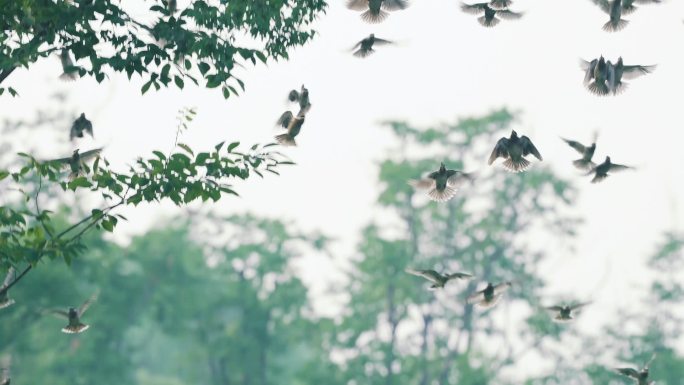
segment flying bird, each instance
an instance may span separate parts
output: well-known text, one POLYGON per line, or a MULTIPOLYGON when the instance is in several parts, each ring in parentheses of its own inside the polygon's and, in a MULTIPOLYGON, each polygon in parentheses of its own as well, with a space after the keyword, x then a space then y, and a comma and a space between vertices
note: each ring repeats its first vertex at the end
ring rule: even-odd
POLYGON ((609 14, 610 20, 603 25, 603 30, 609 32, 615 32, 619 31, 623 29, 629 24, 629 20, 622 19, 622 15, 623 9, 622 0, 613 0, 609 5, 608 9, 601 8, 609 14))
POLYGON ((364 58, 370 55, 375 52, 372 46, 395 44, 391 41, 375 37, 374 33, 369 35, 369 36, 363 39, 356 44, 352 49, 353 55, 357 57, 364 58))
POLYGON ((649 381, 649 367, 651 363, 655 358, 655 352, 651 358, 641 370, 637 370, 632 368, 617 368, 616 371, 620 374, 624 376, 629 377, 633 379, 637 385, 654 385, 656 381, 649 381))
POLYGON ((56 309, 49 311, 53 315, 68 319, 68 324, 60 330, 64 333, 71 334, 80 333, 88 329, 91 325, 83 324, 80 319, 91 305, 97 300, 99 291, 97 291, 77 309, 71 307, 66 311, 60 309, 56 309))
POLYGON ((609 172, 613 172, 626 170, 633 169, 633 167, 629 166, 612 163, 610 157, 606 155, 606 158, 604 162, 594 167, 586 174, 587 176, 594 175, 594 177, 591 182, 594 183, 601 182, 609 176, 609 172))
POLYGON ((306 108, 301 108, 296 116, 290 111, 284 112, 277 121, 277 125, 287 130, 285 134, 277 135, 275 138, 278 143, 284 146, 296 146, 295 137, 298 135, 305 120, 305 116, 312 104, 308 104, 306 108))
POLYGON ((72 156, 66 158, 62 158, 48 161, 51 163, 60 163, 70 168, 71 172, 68 179, 72 180, 82 175, 84 164, 95 157, 100 155, 102 148, 92 149, 81 154, 78 149, 74 150, 72 156))
POLYGON ((587 170, 591 169, 596 166, 592 160, 596 147, 596 138, 594 138, 593 143, 589 146, 584 145, 576 141, 563 138, 560 138, 564 141, 571 147, 583 156, 580 159, 573 161, 573 165, 577 168, 583 170, 587 170))
POLYGON ((74 81, 77 77, 77 71, 74 67, 74 63, 72 59, 69 51, 65 49, 61 50, 61 51, 59 56, 63 71, 63 73, 58 77, 62 80, 67 81, 74 81))
POLYGON ((387 11, 394 11, 408 9, 409 3, 407 0, 347 0, 347 8, 357 11, 364 11, 361 15, 362 20, 373 24, 382 22, 387 18, 389 14, 387 11))
POLYGON ((307 88, 302 84, 300 91, 294 90, 296 89, 291 90, 288 94, 288 100, 291 102, 297 102, 301 109, 307 109, 310 107, 309 92, 307 88))
POLYGON ((622 79, 634 79, 640 76, 652 73, 657 66, 655 65, 624 65, 622 57, 619 57, 617 62, 613 64, 608 60, 607 67, 607 86, 609 91, 614 95, 623 92, 627 87, 627 83, 622 82, 622 79))
POLYGON ((70 130, 70 140, 73 140, 75 138, 84 138, 84 132, 88 134, 92 137, 94 137, 93 133, 93 129, 92 122, 86 118, 84 113, 80 113, 82 114, 74 121, 70 130))
POLYGON ((15 301, 9 297, 9 286, 15 275, 15 271, 13 267, 10 267, 6 276, 3 282, 2 286, 0 286, 0 309, 8 307, 15 303, 15 301))
POLYGON ((422 277, 426 279, 432 283, 429 289, 435 290, 440 288, 444 288, 447 283, 451 280, 456 279, 469 279, 473 277, 471 274, 459 272, 453 273, 449 273, 441 274, 433 270, 419 270, 409 268, 405 269, 406 273, 417 276, 422 277))
POLYGON ((505 283, 496 284, 488 283, 485 289, 479 291, 475 293, 470 295, 467 299, 467 303, 471 304, 475 304, 481 307, 486 308, 492 307, 497 304, 504 293, 506 291, 512 286, 512 282, 503 282, 505 283))
POLYGON ((580 62, 581 67, 585 72, 584 83, 588 90, 598 96, 604 96, 609 94, 610 90, 607 84, 608 74, 608 66, 604 57, 602 55, 599 59, 595 59, 590 62, 582 59, 580 62))
POLYGON ((474 177, 472 173, 467 173, 460 171, 447 169, 444 163, 441 163, 438 171, 434 171, 422 179, 409 181, 410 185, 419 190, 426 190, 428 195, 431 200, 439 202, 444 202, 450 200, 455 194, 462 183, 466 181, 473 181, 474 177))
POLYGON ((583 307, 589 304, 588 302, 586 303, 580 303, 572 305, 552 306, 546 308, 547 310, 552 311, 556 313, 553 319, 555 322, 562 323, 572 322, 574 319, 573 314, 583 307))
POLYGON ((524 157, 531 154, 542 162, 543 158, 532 142, 527 136, 518 137, 517 132, 513 129, 509 138, 502 137, 497 143, 489 158, 488 163, 490 166, 498 157, 505 159, 504 166, 509 172, 520 172, 524 171, 532 164, 524 157))
POLYGON ((489 3, 483 3, 469 4, 461 3, 461 9, 467 13, 477 15, 485 14, 478 18, 478 22, 485 27, 494 27, 500 22, 499 18, 512 20, 521 18, 523 15, 522 13, 514 12, 507 9, 496 9, 491 7, 489 3))

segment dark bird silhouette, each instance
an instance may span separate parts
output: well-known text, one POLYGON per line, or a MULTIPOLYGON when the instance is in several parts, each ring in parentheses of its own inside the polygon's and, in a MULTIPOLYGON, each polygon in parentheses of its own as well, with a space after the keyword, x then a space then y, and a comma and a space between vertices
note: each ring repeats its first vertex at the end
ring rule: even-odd
POLYGON ((81 154, 78 149, 74 150, 73 155, 67 158, 62 158, 49 161, 49 162, 54 163, 60 163, 64 165, 69 167, 71 172, 68 179, 72 180, 81 175, 84 167, 84 164, 97 156, 102 152, 102 148, 92 149, 81 154))
POLYGON ((490 166, 499 157, 506 160, 503 164, 506 169, 512 172, 521 172, 527 169, 531 163, 523 157, 531 154, 542 162, 543 158, 532 142, 527 136, 518 137, 517 132, 513 129, 509 138, 502 137, 497 143, 489 158, 488 163, 490 166))
POLYGON ((356 44, 352 49, 353 55, 357 57, 364 58, 370 55, 375 52, 372 46, 395 44, 391 41, 375 37, 374 33, 369 35, 369 36, 363 39, 356 44))
POLYGON ((60 61, 62 66, 63 72, 59 77, 61 80, 68 81, 74 81, 77 77, 77 71, 74 67, 74 63, 72 59, 69 51, 65 49, 60 51, 60 61))
POLYGON ((73 140, 75 138, 84 138, 84 132, 88 134, 92 137, 94 137, 93 130, 92 122, 86 118, 84 113, 80 113, 82 114, 74 121, 70 130, 70 140, 73 140))
POLYGON ((372 24, 379 23, 385 20, 389 15, 388 11, 394 11, 407 9, 410 3, 406 0, 348 0, 347 5, 348 8, 356 11, 364 11, 361 15, 362 20, 372 24))
MULTIPOLYGON (((621 14, 626 15, 633 13, 637 8, 636 4, 644 5, 647 4, 657 4, 662 3, 662 0, 622 0, 622 9, 621 14)), ((591 0, 598 6, 607 13, 610 13, 611 4, 610 0, 591 0)))
POLYGON ((593 168, 585 175, 595 175, 591 182, 594 183, 601 182, 609 176, 609 172, 613 172, 626 170, 633 169, 633 167, 612 163, 610 157, 606 155, 606 158, 604 162, 593 168))
POLYGON ((572 305, 562 305, 546 307, 546 309, 555 313, 553 320, 559 323, 563 323, 572 322, 574 319, 573 314, 583 307, 589 304, 589 302, 585 303, 580 303, 572 305))
POLYGON ((588 90, 598 96, 604 96, 609 94, 610 90, 607 84, 608 74, 608 67, 604 57, 602 55, 599 59, 595 59, 590 62, 585 60, 581 60, 580 64, 585 73, 584 83, 588 90))
POLYGON ((649 381, 649 367, 652 362, 655 358, 655 352, 649 361, 645 365, 641 370, 637 370, 632 368, 617 368, 616 371, 620 374, 624 376, 629 377, 633 379, 637 385, 654 385, 656 381, 649 381))
POLYGON ((289 92, 288 97, 289 102, 297 102, 301 109, 307 109, 310 107, 309 92, 307 88, 302 84, 300 91, 294 89, 289 92))
POLYGON ((432 283, 429 289, 435 290, 440 288, 444 288, 446 284, 450 281, 454 279, 469 279, 473 277, 471 274, 459 272, 453 273, 449 273, 441 274, 433 270, 419 270, 408 268, 404 271, 409 274, 421 277, 428 280, 432 283))
POLYGON ((523 15, 522 13, 514 12, 507 9, 496 9, 491 7, 489 3, 484 3, 468 4, 462 3, 461 8, 464 12, 475 15, 484 15, 478 18, 478 22, 485 27, 494 27, 500 22, 499 18, 504 19, 512 20, 521 18, 523 15))
POLYGON ((168 0, 167 7, 168 10, 171 15, 173 15, 177 10, 177 0, 168 0))
POLYGON ((6 276, 3 282, 2 286, 0 286, 0 309, 8 307, 15 303, 15 301, 9 297, 9 286, 13 279, 15 275, 15 271, 13 267, 10 267, 6 276))
POLYGON ((607 86, 609 91, 615 95, 622 92, 627 88, 627 83, 622 82, 622 79, 634 79, 643 75, 649 74, 653 72, 657 66, 655 65, 624 65, 622 57, 619 57, 617 62, 613 64, 609 61, 607 64, 607 86))
POLYGON ((97 300, 99 292, 95 292, 92 296, 83 303, 78 309, 71 307, 68 310, 54 309, 49 312, 56 316, 68 319, 68 324, 60 330, 64 333, 71 334, 80 333, 88 329, 91 325, 83 324, 80 319, 92 304, 97 300))
POLYGON ((470 295, 467 299, 467 303, 471 304, 475 304, 481 307, 486 308, 492 307, 497 304, 504 293, 506 291, 512 286, 512 282, 503 282, 505 283, 496 284, 488 283, 485 289, 479 291, 475 293, 470 295))
POLYGON ((472 173, 465 173, 461 171, 446 169, 445 163, 441 163, 439 170, 431 173, 422 179, 409 181, 410 185, 419 190, 426 190, 428 195, 433 201, 442 202, 450 200, 464 181, 473 181, 474 177, 472 173))
POLYGON ((596 146, 596 138, 594 138, 593 142, 590 146, 586 146, 576 141, 563 138, 560 138, 563 140, 571 147, 581 154, 583 156, 580 159, 573 161, 573 165, 577 168, 582 170, 586 170, 591 169, 597 165, 592 161, 596 146))
MULTIPOLYGON (((622 8, 622 0, 613 0, 607 10, 610 20, 603 25, 603 30, 609 32, 614 32, 619 31, 625 28, 629 24, 629 20, 622 19, 623 6, 622 8)), ((603 10, 606 11, 606 9, 603 10)))
POLYGON ((300 132, 305 119, 305 115, 309 110, 312 104, 308 104, 305 108, 301 108, 296 116, 290 111, 284 112, 277 121, 277 126, 281 127, 287 130, 285 134, 277 135, 275 138, 278 143, 284 146, 296 146, 295 138, 300 132))

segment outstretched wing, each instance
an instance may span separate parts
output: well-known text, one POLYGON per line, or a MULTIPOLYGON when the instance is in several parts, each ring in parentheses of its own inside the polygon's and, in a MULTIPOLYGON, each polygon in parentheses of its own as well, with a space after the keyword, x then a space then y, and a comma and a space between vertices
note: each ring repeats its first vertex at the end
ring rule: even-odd
POLYGON ((466 300, 468 304, 474 304, 482 302, 485 299, 484 294, 484 290, 482 290, 468 296, 466 300))
POLYGON ((46 311, 50 314, 61 318, 69 319, 69 315, 67 311, 59 309, 53 309, 46 311))
POLYGON ((510 282, 504 282, 494 286, 494 295, 498 295, 503 293, 509 289, 512 285, 512 283, 510 282))
POLYGON ((590 304, 592 302, 585 302, 583 303, 578 303, 571 306, 570 305, 570 309, 571 311, 578 310, 590 304))
POLYGON ((523 155, 526 155, 531 154, 541 161, 543 159, 541 155, 530 139, 526 136, 521 136, 520 141, 523 151, 523 155))
POLYGON ((369 8, 369 0, 349 0, 346 5, 349 9, 357 11, 363 11, 369 8))
POLYGON ((639 378, 639 374, 638 371, 632 368, 616 368, 617 372, 625 376, 631 377, 637 379, 639 378))
POLYGON ((394 44, 393 42, 388 40, 375 37, 374 40, 373 44, 376 45, 383 45, 394 44))
POLYGON ((470 14, 479 15, 485 12, 485 10, 490 7, 488 7, 488 3, 482 3, 470 4, 462 3, 461 6, 462 11, 463 11, 470 14))
POLYGON ((424 179, 413 180, 409 180, 409 185, 410 185, 416 189, 421 190, 427 190, 432 189, 436 187, 436 182, 434 179, 428 178, 422 178, 424 179))
POLYGON ((633 169, 633 167, 619 164, 611 163, 609 172, 617 172, 626 170, 633 169))
POLYGON ((80 158, 81 162, 85 162, 97 156, 101 153, 102 149, 103 148, 95 148, 97 149, 90 150, 80 154, 80 158))
POLYGON ((601 8, 601 10, 602 10, 607 13, 610 13, 610 2, 607 0, 592 0, 593 3, 601 8))
POLYGON ((546 310, 557 312, 559 312, 564 308, 561 306, 551 306, 549 307, 545 307, 546 310))
POLYGON ((473 275, 468 273, 458 272, 454 273, 447 274, 447 277, 451 279, 455 278, 458 279, 468 279, 473 278, 473 275))
POLYGON ((657 65, 649 65, 645 66, 639 65, 625 65, 623 68, 623 73, 622 77, 626 79, 633 79, 643 75, 650 74, 656 69, 657 65))
POLYGON ((293 113, 290 111, 285 111, 279 118, 277 121, 276 126, 281 126, 286 129, 289 125, 291 121, 293 118, 293 113))
POLYGON ((447 184, 451 187, 457 187, 461 185, 465 182, 474 180, 474 175, 471 173, 466 173, 454 170, 448 170, 447 184))
POLYGON ((406 0, 384 0, 381 5, 385 10, 390 11, 404 10, 404 9, 408 8, 409 4, 410 3, 406 0))
POLYGON ((97 299, 99 295, 99 290, 98 290, 79 307, 78 312, 79 316, 82 316, 87 310, 97 299))
POLYGON ((498 16, 503 19, 510 20, 520 19, 523 15, 523 13, 510 11, 511 10, 497 10, 496 12, 496 16, 498 16))
POLYGON ((560 138, 563 140, 571 147, 581 154, 583 155, 587 148, 583 145, 580 143, 576 141, 570 140, 564 138, 560 138))
POLYGON ((406 273, 424 278, 434 283, 440 283, 437 277, 441 276, 440 275, 440 274, 433 270, 419 270, 408 268, 406 268, 405 271, 406 273))
POLYGON ((15 271, 13 267, 10 267, 5 278, 1 287, 0 288, 5 288, 9 285, 13 278, 15 274, 15 271))
POLYGON ((491 154, 489 158, 488 163, 490 165, 499 157, 505 158, 509 157, 508 149, 509 139, 505 138, 501 138, 497 143, 491 154))

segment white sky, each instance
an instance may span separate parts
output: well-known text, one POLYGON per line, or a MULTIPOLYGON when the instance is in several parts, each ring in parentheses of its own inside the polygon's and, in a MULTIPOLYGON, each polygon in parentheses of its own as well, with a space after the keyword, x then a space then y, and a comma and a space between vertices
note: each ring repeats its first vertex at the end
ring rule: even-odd
MULTIPOLYGON (((115 164, 124 164, 154 149, 168 150, 175 137, 175 117, 179 108, 196 105, 199 117, 181 140, 197 148, 212 146, 223 140, 238 140, 246 144, 269 142, 277 132, 272 125, 285 107, 286 92, 304 83, 310 91, 313 106, 294 149, 286 151, 298 165, 280 170, 283 175, 251 180, 238 188, 243 198, 228 198, 216 208, 228 213, 249 211, 271 217, 292 219, 301 229, 318 229, 338 239, 336 257, 345 258, 353 252, 360 228, 380 213, 373 205, 378 192, 375 162, 385 157, 391 135, 377 123, 389 119, 403 119, 419 126, 455 121, 459 117, 480 114, 504 106, 523 112, 519 131, 531 137, 555 172, 574 180, 581 191, 578 213, 587 221, 581 228, 576 255, 555 255, 544 270, 551 282, 549 295, 573 293, 587 297, 604 276, 608 277, 583 320, 588 328, 641 297, 650 277, 641 274, 663 230, 682 229, 684 185, 683 108, 680 91, 684 83, 681 38, 684 34, 684 2, 670 0, 661 5, 645 6, 626 18, 632 22, 624 31, 610 35, 600 30, 608 17, 589 1, 518 0, 512 9, 526 12, 520 21, 504 21, 492 30, 481 27, 474 16, 463 14, 456 0, 415 1, 407 11, 394 12, 382 25, 363 24, 357 12, 346 10, 343 1, 335 0, 317 24, 318 36, 307 46, 294 50, 289 61, 249 67, 242 78, 248 88, 242 96, 225 101, 219 91, 189 87, 181 92, 174 89, 140 95, 141 80, 130 82, 123 76, 113 76, 101 86, 89 78, 66 84, 55 80, 61 71, 57 58, 46 59, 27 70, 18 71, 5 82, 19 90, 22 98, 2 98, 1 116, 30 117, 54 90, 68 90, 72 102, 94 122, 97 145, 106 145, 105 156, 115 164), (622 55, 626 64, 659 64, 655 73, 632 81, 625 95, 599 99, 583 89, 579 58, 592 59, 602 54, 613 61, 622 55), (589 142, 595 129, 599 130, 597 160, 609 154, 615 162, 639 166, 637 172, 617 174, 602 184, 592 185, 569 165, 578 156, 559 139, 559 135, 589 142), (367 61, 352 57, 348 49, 370 33, 402 43, 394 47, 380 47, 367 61)), ((121 228, 129 233, 160 222, 157 214, 168 216, 178 212, 171 204, 124 213, 137 222, 121 228)), ((330 268, 321 262, 304 272, 320 291, 330 268)))

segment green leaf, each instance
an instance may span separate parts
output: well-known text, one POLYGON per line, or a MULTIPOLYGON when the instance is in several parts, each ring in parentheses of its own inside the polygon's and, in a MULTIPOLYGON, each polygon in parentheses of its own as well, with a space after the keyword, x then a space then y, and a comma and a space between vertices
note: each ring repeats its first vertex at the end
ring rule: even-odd
POLYGON ((194 153, 191 148, 187 145, 182 143, 178 143, 177 145, 184 150, 190 154, 194 156, 194 153))
POLYGON ((141 89, 142 94, 144 95, 149 89, 152 84, 152 81, 149 81, 143 85, 141 89))
POLYGON ((240 142, 238 141, 239 142, 234 142, 230 144, 229 145, 227 148, 227 152, 230 153, 237 147, 239 146, 240 142))
POLYGON ((174 76, 174 81, 176 85, 179 89, 183 89, 184 87, 184 82, 182 78, 177 75, 174 76))
POLYGON ((10 175, 10 173, 9 172, 4 170, 0 170, 0 181, 6 178, 6 177, 10 175))
POLYGON ((204 62, 200 62, 198 65, 198 67, 200 71, 203 76, 209 71, 210 67, 210 65, 204 62))

